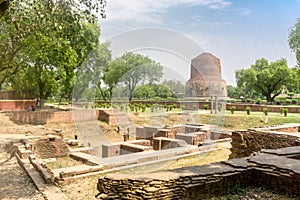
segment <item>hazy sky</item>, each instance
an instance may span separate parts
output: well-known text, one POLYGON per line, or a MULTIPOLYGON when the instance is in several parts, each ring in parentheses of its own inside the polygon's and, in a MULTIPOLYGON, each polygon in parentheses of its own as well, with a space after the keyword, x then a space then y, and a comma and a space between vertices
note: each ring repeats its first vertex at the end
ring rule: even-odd
POLYGON ((190 60, 204 51, 212 53, 221 60, 223 78, 227 81, 228 84, 235 85, 235 70, 249 67, 259 58, 263 57, 271 61, 283 58, 287 59, 289 66, 293 67, 296 63, 295 55, 290 50, 287 43, 289 30, 300 16, 300 0, 108 0, 106 10, 107 18, 100 21, 101 31, 101 41, 111 40, 114 55, 117 56, 125 51, 136 51, 150 56, 155 59, 168 69, 164 72, 171 77, 176 76, 183 80, 189 80, 190 60))

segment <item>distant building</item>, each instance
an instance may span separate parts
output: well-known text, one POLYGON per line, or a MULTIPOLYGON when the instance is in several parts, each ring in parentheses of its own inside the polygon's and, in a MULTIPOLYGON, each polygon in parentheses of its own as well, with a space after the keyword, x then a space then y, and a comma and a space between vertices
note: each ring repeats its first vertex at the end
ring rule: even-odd
POLYGON ((191 60, 191 75, 189 79, 186 84, 186 97, 205 97, 216 96, 225 97, 227 96, 226 81, 222 77, 220 59, 209 53, 203 53, 191 60))

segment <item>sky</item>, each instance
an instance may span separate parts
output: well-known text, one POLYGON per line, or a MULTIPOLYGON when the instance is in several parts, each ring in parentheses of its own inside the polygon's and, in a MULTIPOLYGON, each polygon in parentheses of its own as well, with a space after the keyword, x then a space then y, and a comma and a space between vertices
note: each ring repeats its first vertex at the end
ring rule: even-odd
POLYGON ((147 55, 164 65, 166 78, 187 81, 190 76, 190 65, 191 59, 204 52, 209 52, 219 58, 221 62, 223 79, 230 85, 236 86, 235 71, 244 68, 249 68, 258 59, 263 57, 270 61, 274 61, 283 58, 287 59, 290 68, 296 65, 295 54, 289 49, 288 42, 289 31, 300 16, 300 0, 107 0, 106 18, 100 20, 101 34, 101 42, 110 41, 114 58, 127 51, 131 51, 147 55))

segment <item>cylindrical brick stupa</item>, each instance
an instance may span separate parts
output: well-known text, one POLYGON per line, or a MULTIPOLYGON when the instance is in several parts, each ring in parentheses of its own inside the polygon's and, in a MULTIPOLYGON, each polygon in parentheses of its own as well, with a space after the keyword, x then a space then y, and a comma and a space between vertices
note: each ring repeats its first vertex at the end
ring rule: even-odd
POLYGON ((216 96, 225 97, 227 96, 226 81, 222 79, 221 67, 220 63, 220 59, 210 53, 203 53, 191 60, 191 75, 189 79, 186 84, 186 97, 205 97, 216 96))

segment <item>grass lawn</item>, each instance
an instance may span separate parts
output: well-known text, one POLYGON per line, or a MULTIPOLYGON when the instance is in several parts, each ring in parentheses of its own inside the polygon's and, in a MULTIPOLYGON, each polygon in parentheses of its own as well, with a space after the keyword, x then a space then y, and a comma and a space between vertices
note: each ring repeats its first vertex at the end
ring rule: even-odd
POLYGON ((218 114, 201 114, 200 117, 200 123, 209 124, 217 124, 221 125, 224 129, 238 130, 236 129, 245 129, 262 126, 269 126, 288 123, 300 123, 300 114, 296 113, 288 113, 287 117, 284 116, 279 114, 280 113, 275 113, 269 112, 267 116, 266 116, 261 112, 252 112, 248 116, 245 111, 235 111, 234 114, 231 114, 230 111, 226 111, 226 113, 218 114))

